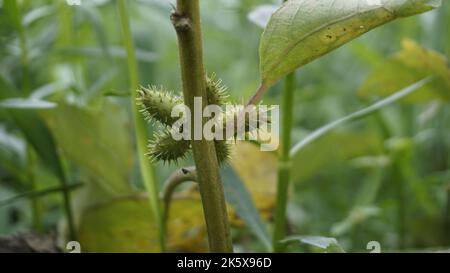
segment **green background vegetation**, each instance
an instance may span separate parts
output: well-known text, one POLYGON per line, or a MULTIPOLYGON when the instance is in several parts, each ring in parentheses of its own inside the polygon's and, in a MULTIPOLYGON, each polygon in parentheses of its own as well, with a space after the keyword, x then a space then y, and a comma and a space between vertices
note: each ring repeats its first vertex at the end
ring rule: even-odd
MULTIPOLYGON (((70 7, 63 1, 17 1, 16 9, 3 0, 0 4, 0 236, 32 231, 56 233, 62 243, 70 234, 64 215, 67 210, 62 188, 70 190, 72 213, 83 251, 160 251, 157 226, 140 177, 131 111, 128 71, 120 23, 115 2, 106 0, 86 1, 79 7, 70 7), (10 198, 23 194, 12 202, 10 198)), ((368 241, 380 241, 383 251, 403 251, 450 248, 450 113, 448 106, 450 98, 450 70, 447 61, 450 51, 450 4, 445 0, 441 8, 419 16, 399 20, 373 31, 297 71, 292 136, 295 144, 317 128, 365 107, 427 76, 434 75, 439 79, 377 113, 334 130, 309 146, 293 158, 288 221, 288 234, 334 237, 345 251, 366 251, 368 241)), ((262 29, 248 20, 248 13, 260 4, 275 4, 279 1, 233 0, 203 0, 202 7, 205 65, 208 73, 215 72, 229 88, 232 99, 243 104, 259 85, 258 45, 262 29)), ((233 243, 236 251, 266 251, 272 226, 276 184, 276 154, 259 152, 258 146, 242 142, 234 151, 234 157, 222 170, 232 227, 233 243)), ((170 9, 169 0, 136 0, 128 2, 132 29, 139 65, 140 85, 161 84, 179 94, 181 88, 176 35, 169 19, 170 9)), ((167 248, 171 251, 206 251, 206 244, 201 205, 195 185, 186 184, 178 192, 173 202, 168 225, 167 248)), ((155 163, 154 167, 159 187, 177 166, 155 163)), ((280 104, 283 86, 279 83, 264 96, 263 104, 280 104)), ((321 250, 306 244, 291 244, 287 251, 312 252, 321 250)), ((192 158, 187 158, 180 166, 192 166, 192 158)), ((148 124, 149 133, 155 130, 154 125, 148 124)))

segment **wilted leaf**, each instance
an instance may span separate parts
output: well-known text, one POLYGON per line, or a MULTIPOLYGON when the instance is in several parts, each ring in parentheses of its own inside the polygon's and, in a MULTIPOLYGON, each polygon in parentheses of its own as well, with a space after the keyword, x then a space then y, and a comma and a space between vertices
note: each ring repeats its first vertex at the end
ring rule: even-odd
POLYGON ((398 18, 421 13, 437 7, 441 4, 441 0, 417 0, 413 1, 397 0, 382 0, 378 1, 358 0, 292 0, 284 3, 282 7, 273 14, 262 36, 260 47, 261 78, 263 87, 269 87, 282 77, 300 67, 337 48, 374 28, 398 18))
POLYGON ((446 57, 434 51, 423 48, 411 40, 404 40, 402 44, 402 50, 378 65, 363 84, 359 91, 359 95, 364 97, 379 96, 387 96, 395 92, 400 89, 428 76, 435 76, 432 83, 422 87, 419 91, 405 99, 406 102, 427 102, 435 99, 450 100, 450 70, 446 57))

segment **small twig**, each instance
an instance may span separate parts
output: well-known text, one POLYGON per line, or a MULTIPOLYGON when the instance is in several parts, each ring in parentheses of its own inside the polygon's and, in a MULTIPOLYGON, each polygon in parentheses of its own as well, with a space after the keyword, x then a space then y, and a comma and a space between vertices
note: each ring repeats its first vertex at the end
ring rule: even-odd
POLYGON ((173 194, 176 188, 181 184, 185 182, 197 182, 197 174, 196 170, 194 166, 182 168, 176 171, 168 178, 164 184, 164 188, 161 194, 161 198, 164 204, 163 216, 164 232, 166 232, 167 228, 167 222, 169 217, 170 207, 171 202, 173 194))

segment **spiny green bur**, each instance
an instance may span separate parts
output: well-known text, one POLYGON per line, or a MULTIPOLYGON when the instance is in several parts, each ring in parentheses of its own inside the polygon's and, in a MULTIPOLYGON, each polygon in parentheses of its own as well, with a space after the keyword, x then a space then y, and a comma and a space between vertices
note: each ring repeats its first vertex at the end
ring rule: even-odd
POLYGON ((185 158, 190 149, 190 141, 184 140, 177 141, 172 138, 169 128, 164 128, 163 130, 155 134, 155 138, 149 142, 147 156, 149 156, 151 160, 155 162, 159 161, 168 162, 176 162, 180 159, 185 158))
POLYGON ((138 103, 141 107, 141 111, 144 115, 147 120, 154 120, 159 122, 167 126, 171 126, 179 119, 176 117, 171 117, 171 113, 173 108, 178 105, 183 104, 183 100, 179 97, 177 97, 171 94, 162 87, 152 86, 148 88, 141 87, 140 91, 138 89, 139 94, 138 103))
MULTIPOLYGON (((182 98, 175 96, 161 87, 152 86, 148 88, 141 88, 137 91, 139 92, 138 103, 141 107, 141 111, 147 120, 154 120, 166 127, 154 135, 154 139, 149 142, 147 154, 151 160, 155 162, 159 161, 171 163, 177 161, 186 157, 191 148, 189 140, 176 140, 172 137, 169 128, 180 118, 171 116, 172 109, 176 106, 183 103, 182 98)), ((228 97, 225 87, 220 79, 216 79, 215 73, 206 79, 206 88, 208 100, 208 104, 212 104, 221 106, 227 103, 228 97)), ((226 141, 215 141, 215 145, 218 162, 221 164, 227 161, 230 155, 230 148, 226 141)))

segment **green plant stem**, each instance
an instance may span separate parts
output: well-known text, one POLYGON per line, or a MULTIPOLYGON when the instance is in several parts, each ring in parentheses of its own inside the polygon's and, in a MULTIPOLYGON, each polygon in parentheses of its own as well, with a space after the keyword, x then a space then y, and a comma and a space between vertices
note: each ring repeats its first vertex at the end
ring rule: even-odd
POLYGON ((289 189, 291 162, 289 153, 291 146, 291 136, 293 117, 294 91, 295 87, 295 74, 291 73, 286 77, 285 84, 285 89, 283 93, 282 108, 282 118, 281 145, 278 162, 278 170, 277 193, 275 216, 275 222, 273 236, 273 250, 276 252, 282 252, 285 245, 280 243, 280 240, 284 239, 286 228, 286 211, 288 199, 288 187, 289 189))
MULTIPOLYGON (((42 211, 40 205, 39 198, 35 196, 30 197, 31 200, 32 216, 32 218, 33 226, 36 231, 41 232, 43 231, 42 218, 42 211)), ((31 145, 27 144, 27 175, 30 185, 31 191, 37 191, 37 185, 34 174, 34 157, 31 145)))
POLYGON ((163 229, 162 213, 158 195, 159 188, 154 174, 154 170, 150 162, 145 156, 148 137, 148 135, 145 121, 140 112, 136 104, 136 101, 138 93, 136 91, 139 86, 138 66, 133 39, 130 28, 129 17, 125 0, 117 0, 117 7, 121 23, 123 38, 127 54, 127 61, 129 73, 130 87, 133 93, 131 95, 132 114, 133 116, 136 134, 137 149, 141 174, 144 184, 149 195, 150 204, 159 229, 159 238, 161 251, 165 251, 165 239, 163 229))
MULTIPOLYGON (((402 163, 398 163, 396 162, 393 167, 393 178, 396 184, 397 198, 397 228, 398 244, 398 248, 401 250, 405 249, 406 222, 405 191, 405 178, 403 174, 403 168, 402 163)), ((402 159, 397 158, 395 161, 401 161, 402 159)))
POLYGON ((73 215, 71 204, 71 198, 69 189, 69 185, 64 173, 61 173, 59 177, 60 181, 62 185, 63 205, 67 221, 69 232, 69 236, 70 240, 77 240, 77 234, 76 227, 73 215))
MULTIPOLYGON (((214 142, 205 140, 203 137, 201 140, 192 140, 192 146, 205 219, 208 233, 209 248, 211 252, 232 252, 232 246, 226 208, 223 186, 220 177, 214 142)), ((172 14, 172 21, 178 36, 184 100, 186 106, 191 109, 191 120, 194 120, 194 97, 202 97, 203 107, 207 105, 206 82, 203 60, 203 55, 199 0, 177 0, 177 8, 172 14)), ((193 134, 194 130, 191 130, 191 139, 194 139, 193 134)), ((202 129, 206 119, 202 119, 202 129)))
POLYGON ((446 245, 450 245, 450 185, 448 185, 446 191, 446 205, 444 215, 444 233, 446 245))
POLYGON ((29 67, 29 54, 26 34, 25 29, 22 23, 22 19, 20 15, 20 7, 18 1, 11 1, 12 8, 16 14, 12 16, 15 18, 14 22, 16 30, 19 36, 19 42, 21 53, 20 57, 22 68, 22 73, 23 73, 22 77, 23 81, 22 90, 26 95, 30 92, 31 88, 31 77, 29 67))

